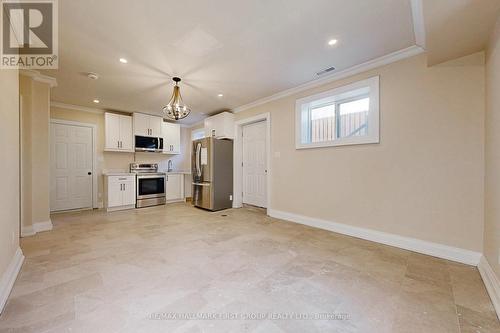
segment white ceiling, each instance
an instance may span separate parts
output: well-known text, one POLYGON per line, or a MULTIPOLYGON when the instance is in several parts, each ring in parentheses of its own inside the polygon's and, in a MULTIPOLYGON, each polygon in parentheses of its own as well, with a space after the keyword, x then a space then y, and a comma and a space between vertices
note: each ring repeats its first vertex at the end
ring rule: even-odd
POLYGON ((426 44, 429 65, 433 65, 475 53, 484 50, 487 46, 490 35, 500 10, 500 0, 425 0, 423 3, 423 14, 425 21, 425 29, 427 37, 426 44))
POLYGON ((99 108, 133 112, 138 111, 160 115, 172 92, 171 76, 182 77, 181 92, 185 102, 192 107, 193 113, 183 121, 188 124, 196 123, 208 114, 227 109, 231 109, 318 78, 315 73, 333 65, 339 71, 415 44, 410 0, 257 0, 249 1, 217 0, 211 1, 189 0, 178 1, 168 0, 65 0, 59 2, 59 69, 43 73, 57 78, 58 86, 52 90, 52 101, 88 107, 97 107, 92 101, 97 97, 100 101, 99 108), (81 73, 96 72, 101 76, 97 81, 91 80, 81 73), (328 39, 337 38, 339 43, 332 47, 327 45, 328 39), (125 65, 117 61, 122 56, 130 62, 125 65), (224 94, 223 99, 216 96, 220 93, 224 94))

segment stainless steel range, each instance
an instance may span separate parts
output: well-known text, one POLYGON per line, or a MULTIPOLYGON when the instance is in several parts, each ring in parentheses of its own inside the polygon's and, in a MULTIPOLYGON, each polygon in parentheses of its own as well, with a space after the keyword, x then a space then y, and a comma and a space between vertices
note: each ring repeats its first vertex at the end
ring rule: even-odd
POLYGON ((148 164, 130 163, 130 172, 136 174, 136 208, 148 207, 150 206, 163 205, 166 203, 165 184, 166 173, 158 173, 158 164, 148 164))

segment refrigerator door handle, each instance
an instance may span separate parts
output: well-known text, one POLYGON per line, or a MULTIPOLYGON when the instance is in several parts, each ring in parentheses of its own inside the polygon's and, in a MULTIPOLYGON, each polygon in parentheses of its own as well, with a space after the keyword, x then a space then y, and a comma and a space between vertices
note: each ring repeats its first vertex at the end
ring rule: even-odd
POLYGON ((210 186, 210 184, 208 183, 194 183, 193 181, 192 185, 199 186, 210 186))
POLYGON ((197 143, 196 152, 196 168, 197 176, 200 177, 201 177, 202 173, 201 170, 201 150, 202 146, 201 143, 197 143))

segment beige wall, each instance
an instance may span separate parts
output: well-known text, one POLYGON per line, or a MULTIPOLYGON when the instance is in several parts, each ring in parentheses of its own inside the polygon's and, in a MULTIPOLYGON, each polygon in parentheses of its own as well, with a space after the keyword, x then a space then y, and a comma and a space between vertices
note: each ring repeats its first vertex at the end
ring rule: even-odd
POLYGON ((96 137, 96 151, 98 182, 98 200, 102 205, 103 185, 103 180, 102 173, 105 171, 128 171, 130 163, 136 162, 149 163, 159 163, 166 160, 171 159, 175 170, 184 170, 187 163, 187 156, 185 152, 185 138, 188 133, 188 129, 181 128, 181 155, 165 155, 142 153, 136 154, 132 153, 104 152, 104 142, 105 138, 104 123, 104 114, 98 111, 94 113, 57 107, 51 107, 50 116, 53 119, 57 119, 73 121, 96 125, 97 130, 96 137))
POLYGON ((336 222, 405 236, 476 251, 482 251, 483 237, 483 182, 484 98, 485 94, 483 54, 476 54, 479 65, 426 67, 426 55, 417 56, 348 78, 271 102, 237 114, 237 120, 265 112, 271 112, 272 188, 271 205, 273 209, 336 222), (380 74, 380 144, 296 150, 294 144, 294 119, 296 99, 369 77, 380 74))
POLYGON ((484 241, 484 253, 490 265, 499 277, 500 275, 500 267, 499 263, 500 247, 500 19, 499 17, 487 52, 486 73, 486 115, 485 174, 485 218, 484 241))
POLYGON ((49 162, 49 120, 50 88, 49 84, 41 82, 34 81, 32 77, 21 75, 19 79, 19 88, 22 99, 22 150, 21 154, 22 158, 22 226, 29 228, 34 224, 46 222, 50 220, 50 186, 49 179, 50 175, 49 162))
POLYGON ((0 194, 0 278, 2 277, 11 261, 19 245, 19 133, 19 91, 18 74, 17 70, 0 70, 0 151, 2 158, 0 165, 0 170, 3 179, 0 194))

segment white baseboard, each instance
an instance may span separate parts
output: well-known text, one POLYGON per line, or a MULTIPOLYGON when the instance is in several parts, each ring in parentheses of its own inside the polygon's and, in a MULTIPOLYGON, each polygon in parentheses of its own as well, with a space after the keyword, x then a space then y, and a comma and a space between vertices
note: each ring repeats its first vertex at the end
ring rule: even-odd
POLYGON ((53 225, 51 219, 50 219, 47 221, 34 223, 33 226, 33 228, 36 233, 45 231, 49 231, 53 229, 53 225))
POLYGON ((500 282, 498 278, 494 272, 486 258, 486 257, 482 256, 479 263, 478 268, 483 281, 485 285, 491 300, 493 304, 498 317, 500 318, 500 282))
POLYGON ((11 292, 13 286, 21 267, 24 260, 24 256, 21 249, 18 248, 7 269, 4 273, 0 278, 0 313, 2 313, 4 307, 11 292))
POLYGON ((367 240, 408 250, 440 258, 475 266, 479 264, 480 259, 482 255, 481 253, 422 240, 373 230, 369 229, 342 224, 320 219, 295 214, 272 209, 268 209, 268 215, 272 217, 327 230, 342 234, 367 240))
POLYGON ((21 226, 21 237, 27 237, 35 235, 36 233, 33 228, 33 226, 21 226))
POLYGON ((51 220, 49 219, 48 221, 35 223, 31 226, 22 226, 21 229, 21 237, 27 237, 32 236, 39 232, 48 231, 52 230, 53 229, 53 225, 51 220))

